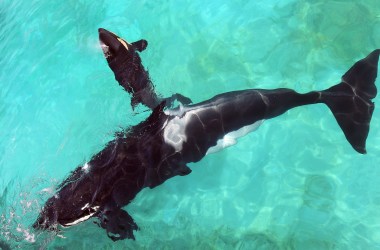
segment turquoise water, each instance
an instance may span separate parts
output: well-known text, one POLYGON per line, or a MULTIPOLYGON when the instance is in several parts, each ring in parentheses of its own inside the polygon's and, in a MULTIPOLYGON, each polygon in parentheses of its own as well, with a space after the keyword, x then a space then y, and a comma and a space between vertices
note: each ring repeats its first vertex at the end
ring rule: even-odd
POLYGON ((159 92, 167 96, 175 92, 191 97, 194 102, 202 101, 222 92, 250 88, 293 88, 301 92, 326 88, 338 82, 341 76, 354 62, 380 46, 380 5, 377 0, 347 1, 241 1, 237 0, 191 1, 37 1, 5 0, 0 2, 0 156, 0 246, 24 249, 180 249, 380 249, 380 145, 380 109, 375 109, 367 145, 368 155, 359 155, 350 147, 328 109, 321 105, 298 108, 265 123, 255 132, 239 140, 238 144, 192 165, 193 173, 186 177, 177 177, 154 189, 141 192, 127 209, 142 229, 136 233, 136 241, 127 240, 114 243, 91 221, 63 230, 59 236, 33 231, 30 227, 44 201, 51 195, 56 185, 75 167, 88 160, 112 138, 114 132, 137 123, 149 115, 142 106, 132 112, 129 97, 115 81, 98 45, 97 28, 104 26, 130 41, 146 38, 149 42, 148 49, 140 55, 159 92))

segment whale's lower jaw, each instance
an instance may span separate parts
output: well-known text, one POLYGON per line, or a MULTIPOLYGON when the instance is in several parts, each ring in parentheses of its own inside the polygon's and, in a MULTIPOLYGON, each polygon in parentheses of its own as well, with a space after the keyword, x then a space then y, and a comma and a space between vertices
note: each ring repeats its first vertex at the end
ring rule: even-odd
POLYGON ((69 227, 80 223, 85 221, 89 219, 96 214, 99 209, 99 206, 95 206, 97 207, 91 207, 91 212, 88 213, 90 214, 87 214, 71 222, 64 223, 60 223, 61 226, 65 227, 69 227))
POLYGON ((80 218, 72 222, 64 224, 61 224, 61 226, 65 227, 69 227, 85 221, 91 218, 96 212, 94 212, 90 214, 80 218))
POLYGON ((108 46, 101 41, 100 40, 100 45, 103 52, 104 56, 106 59, 110 57, 111 56, 109 48, 109 46, 108 46))

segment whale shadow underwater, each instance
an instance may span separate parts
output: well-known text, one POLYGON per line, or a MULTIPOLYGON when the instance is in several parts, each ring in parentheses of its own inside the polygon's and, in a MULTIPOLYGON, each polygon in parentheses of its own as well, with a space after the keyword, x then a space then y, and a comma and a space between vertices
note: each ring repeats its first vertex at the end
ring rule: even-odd
POLYGON ((125 132, 116 134, 115 139, 109 142, 103 150, 93 156, 90 161, 78 167, 58 186, 56 194, 47 200, 33 226, 34 228, 58 231, 58 225, 65 227, 75 225, 92 217, 98 217, 96 223, 106 230, 108 237, 115 241, 128 238, 135 239, 133 231, 138 230, 138 226, 130 215, 122 208, 129 204, 144 187, 153 188, 176 176, 184 176, 191 173, 188 163, 200 161, 204 156, 222 149, 224 145, 223 138, 230 137, 236 138, 242 136, 255 129, 264 120, 274 118, 293 108, 304 105, 323 103, 329 107, 348 141, 356 151, 362 154, 366 153, 365 146, 374 107, 372 100, 378 92, 375 85, 380 49, 375 50, 363 59, 357 62, 343 75, 340 83, 322 91, 314 91, 303 94, 284 88, 270 90, 262 89, 251 89, 224 93, 202 102, 192 105, 190 99, 179 94, 166 98, 160 97, 155 91, 147 71, 143 67, 139 55, 147 46, 147 41, 143 40, 131 43, 104 29, 99 28, 99 39, 105 57, 119 84, 132 96, 132 107, 140 103, 150 108, 152 112, 148 118, 125 132), (175 100, 181 103, 177 108, 170 108, 175 100))

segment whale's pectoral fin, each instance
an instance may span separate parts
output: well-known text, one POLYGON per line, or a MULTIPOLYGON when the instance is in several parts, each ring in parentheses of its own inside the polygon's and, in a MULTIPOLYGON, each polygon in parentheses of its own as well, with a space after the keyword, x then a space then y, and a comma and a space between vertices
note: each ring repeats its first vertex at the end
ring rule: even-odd
POLYGON ((137 51, 141 52, 145 50, 148 44, 148 42, 146 40, 142 39, 141 40, 134 42, 132 42, 132 44, 135 48, 137 51))
POLYGON ((191 173, 192 171, 187 165, 183 165, 179 167, 176 174, 178 174, 180 176, 185 176, 191 173))
POLYGON ((98 214, 99 222, 94 222, 101 227, 105 229, 108 237, 114 241, 126 239, 131 239, 135 240, 135 235, 134 237, 133 231, 139 229, 137 225, 131 216, 124 210, 120 208, 106 208, 98 214))
POLYGON ((173 164, 168 164, 157 168, 148 168, 146 172, 144 183, 144 187, 154 188, 159 185, 163 183, 167 180, 175 176, 185 176, 191 173, 192 171, 189 167, 184 164, 179 165, 173 164))
POLYGON ((187 105, 192 103, 192 100, 189 98, 178 93, 174 94, 171 97, 165 98, 166 104, 169 108, 170 107, 175 103, 173 102, 177 101, 184 105, 187 105))
POLYGON ((160 179, 163 183, 166 180, 175 176, 185 176, 191 173, 192 171, 187 165, 183 164, 179 165, 173 164, 174 165, 169 165, 165 167, 159 169, 158 174, 160 179))

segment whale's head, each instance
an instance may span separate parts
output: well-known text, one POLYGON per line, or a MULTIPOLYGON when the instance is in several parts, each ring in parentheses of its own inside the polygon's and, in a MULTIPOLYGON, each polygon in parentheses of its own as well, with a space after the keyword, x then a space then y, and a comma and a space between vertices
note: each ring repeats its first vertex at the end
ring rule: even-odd
POLYGON ((115 75, 115 78, 126 91, 132 95, 131 103, 133 108, 139 103, 143 103, 149 107, 153 107, 157 106, 157 101, 153 92, 154 87, 150 80, 148 72, 144 68, 139 53, 146 49, 148 43, 144 39, 130 43, 124 39, 105 29, 99 27, 99 41, 105 57, 109 66, 115 75))
POLYGON ((99 207, 92 207, 87 204, 82 207, 70 206, 71 204, 63 201, 54 197, 49 199, 40 213, 39 216, 32 226, 36 229, 46 229, 54 231, 57 231, 58 224, 67 227, 75 225, 79 223, 87 220, 93 216, 97 211, 99 207))
POLYGON ((107 30, 102 28, 98 28, 99 37, 99 41, 105 57, 111 69, 117 65, 122 63, 126 61, 141 63, 140 57, 137 52, 140 52, 146 49, 147 45, 147 41, 143 39, 135 42, 130 43, 126 41, 126 40, 107 30))
MULTIPOLYGON (((89 219, 98 211, 100 205, 94 205, 92 201, 96 192, 97 187, 93 182, 89 181, 85 178, 81 178, 84 180, 79 180, 70 182, 65 182, 61 185, 64 186, 53 196, 49 198, 40 212, 38 218, 32 226, 37 229, 46 229, 56 231, 58 224, 67 227, 74 225, 89 219)), ((78 177, 76 174, 74 177, 78 177)))

